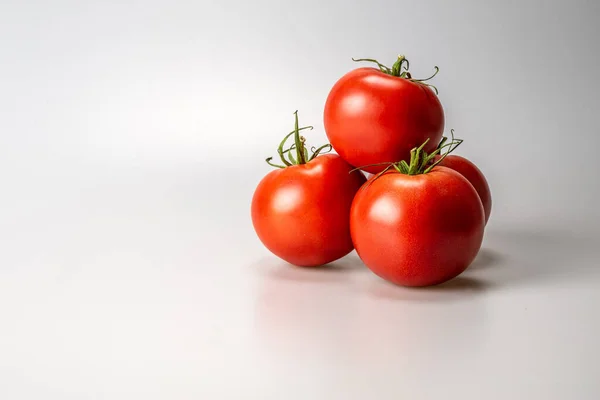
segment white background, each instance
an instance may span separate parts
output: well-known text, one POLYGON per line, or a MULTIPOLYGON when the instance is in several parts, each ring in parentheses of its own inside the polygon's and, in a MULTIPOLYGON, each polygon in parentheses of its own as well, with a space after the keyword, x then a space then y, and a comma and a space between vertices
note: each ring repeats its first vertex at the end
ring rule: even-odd
POLYGON ((598 177, 595 159, 599 141, 597 122, 599 80, 597 74, 600 3, 593 1, 414 1, 326 2, 232 1, 0 1, 0 363, 1 399, 149 399, 367 399, 599 399, 598 369, 600 322, 595 305, 600 301, 598 177), (459 152, 478 164, 488 177, 495 202, 481 255, 465 274, 443 287, 419 290, 395 287, 378 279, 352 254, 329 270, 304 270, 288 266, 270 255, 255 237, 248 213, 254 185, 271 169, 263 162, 293 125, 293 111, 299 109, 300 123, 317 127, 307 138, 312 145, 325 142, 321 113, 329 89, 340 76, 356 66, 350 57, 374 57, 391 65, 398 53, 408 56, 415 76, 428 76, 437 64, 441 70, 436 78, 448 125, 465 141, 459 152))

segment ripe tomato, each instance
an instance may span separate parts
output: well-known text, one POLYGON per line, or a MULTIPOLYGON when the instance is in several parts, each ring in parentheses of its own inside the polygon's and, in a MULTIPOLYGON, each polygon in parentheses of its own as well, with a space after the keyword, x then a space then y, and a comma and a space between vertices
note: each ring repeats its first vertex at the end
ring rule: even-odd
POLYGON ((350 173, 352 167, 336 154, 318 155, 308 159, 303 142, 298 133, 296 113, 295 145, 283 152, 283 141, 279 151, 284 165, 266 175, 255 190, 251 206, 251 215, 254 228, 260 240, 273 254, 294 265, 310 267, 323 265, 341 258, 354 249, 350 235, 349 220, 350 208, 355 194, 366 180, 363 174, 350 173), (296 150, 296 158, 285 159, 285 154, 289 154, 296 150))
POLYGON ((439 165, 447 167, 458 172, 466 178, 473 186, 477 192, 482 202, 485 214, 486 225, 490 216, 492 205, 491 191, 487 181, 480 169, 473 163, 466 158, 456 155, 448 155, 443 159, 439 165))
MULTIPOLYGON (((349 163, 357 167, 380 163, 397 162, 401 160, 408 160, 411 149, 418 146, 429 139, 428 145, 423 149, 430 154, 440 141, 444 128, 445 120, 442 106, 437 96, 423 80, 413 79, 407 71, 403 71, 404 63, 409 64, 401 55, 391 69, 377 63, 380 68, 358 68, 346 74, 334 84, 327 98, 324 111, 324 124, 327 136, 336 152, 349 163)), ((368 172, 376 173, 382 170, 383 166, 370 166, 363 169, 368 172)))
POLYGON ((476 256, 482 243, 485 223, 484 210, 477 193, 471 184, 459 173, 446 167, 436 166, 425 173, 418 168, 414 169, 412 161, 410 171, 389 171, 372 177, 356 195, 351 210, 350 225, 353 242, 359 256, 370 270, 382 278, 399 285, 410 286, 426 286, 442 283, 457 276, 467 268, 476 256))

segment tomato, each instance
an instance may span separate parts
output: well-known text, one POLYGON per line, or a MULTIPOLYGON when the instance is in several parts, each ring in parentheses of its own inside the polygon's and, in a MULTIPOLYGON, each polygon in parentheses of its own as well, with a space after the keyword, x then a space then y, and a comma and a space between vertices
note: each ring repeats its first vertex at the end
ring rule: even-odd
MULTIPOLYGON (((363 167, 371 164, 395 162, 402 160, 408 160, 411 149, 430 139, 424 150, 431 153, 442 137, 445 121, 443 109, 438 97, 423 80, 413 79, 407 71, 402 71, 407 60, 401 56, 391 69, 379 64, 380 69, 367 67, 355 69, 345 75, 335 83, 327 98, 324 111, 324 124, 327 136, 336 152, 349 163, 357 167, 363 167)), ((384 166, 368 166, 363 171, 374 173, 382 170, 384 166)))
POLYGON ((286 154, 296 150, 296 158, 286 159, 282 150, 285 139, 279 150, 284 165, 266 175, 258 185, 252 198, 251 213, 253 226, 261 242, 276 256, 294 265, 310 267, 323 265, 339 259, 353 250, 349 224, 350 208, 355 194, 366 180, 362 173, 350 172, 353 168, 340 157, 334 154, 318 155, 311 159, 301 155, 306 154, 303 142, 299 136, 296 118, 295 145, 286 154))
POLYGON ((484 175, 476 165, 464 157, 452 154, 444 158, 439 165, 445 166, 458 172, 466 178, 473 186, 477 192, 482 202, 485 214, 486 225, 490 216, 492 205, 491 191, 488 183, 484 175))
POLYGON ((483 206, 476 191, 466 178, 452 169, 441 166, 434 166, 426 172, 412 169, 403 173, 395 170, 373 176, 357 194, 353 202, 350 219, 351 234, 357 253, 369 269, 382 278, 398 285, 411 286, 424 286, 440 284, 457 276, 465 270, 475 258, 482 244, 485 222, 483 206))

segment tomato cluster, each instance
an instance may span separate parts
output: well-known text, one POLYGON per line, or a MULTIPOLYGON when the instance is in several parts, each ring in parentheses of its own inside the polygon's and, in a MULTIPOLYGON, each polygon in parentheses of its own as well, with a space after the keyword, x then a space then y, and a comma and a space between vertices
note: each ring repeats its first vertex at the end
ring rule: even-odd
POLYGON ((469 160, 452 153, 463 140, 443 137, 445 117, 435 86, 427 82, 432 78, 416 79, 410 75, 408 59, 400 55, 391 68, 371 59, 358 59, 376 63, 377 68, 357 68, 337 80, 327 98, 324 111, 324 127, 330 143, 309 153, 300 132, 313 127, 299 127, 296 111, 295 129, 286 136, 278 148, 279 165, 268 158, 266 162, 277 168, 262 179, 253 196, 251 210, 253 226, 260 240, 272 253, 291 264, 307 267, 321 266, 343 257, 354 249, 367 267, 383 279, 402 286, 426 286, 440 284, 457 276, 469 266, 479 252, 492 203, 489 185, 483 173, 469 160), (293 136, 295 141, 286 149, 286 141, 293 136), (368 180, 360 170, 373 174, 368 180), (324 154, 333 149, 338 154, 324 154))

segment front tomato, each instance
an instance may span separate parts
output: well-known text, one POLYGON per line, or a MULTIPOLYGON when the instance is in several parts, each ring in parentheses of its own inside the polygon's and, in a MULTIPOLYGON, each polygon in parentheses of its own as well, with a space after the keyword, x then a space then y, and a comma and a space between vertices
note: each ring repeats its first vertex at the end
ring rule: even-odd
POLYGON ((424 80, 413 79, 407 71, 408 61, 401 55, 391 69, 378 63, 380 69, 370 68, 358 68, 348 73, 336 82, 327 98, 324 111, 324 123, 327 136, 336 152, 349 163, 358 167, 370 165, 363 170, 373 173, 381 171, 384 167, 371 165, 408 159, 411 150, 429 139, 428 145, 423 149, 427 152, 432 152, 442 136, 445 122, 443 108, 436 94, 424 80))
POLYGON ((350 221, 352 237, 357 253, 369 269, 382 278, 396 284, 406 286, 426 286, 440 284, 457 276, 465 270, 475 258, 482 244, 485 222, 483 206, 473 186, 458 172, 442 166, 428 167, 427 172, 422 173, 427 164, 423 163, 423 169, 411 162, 410 167, 398 168, 373 177, 367 183, 357 194, 352 205, 350 221))
POLYGON ((294 265, 310 267, 323 265, 341 258, 353 250, 349 222, 350 209, 354 196, 366 179, 362 174, 350 173, 352 167, 336 154, 306 156, 303 138, 299 137, 296 116, 295 144, 289 150, 283 150, 283 142, 279 149, 283 164, 263 178, 256 189, 252 200, 251 213, 254 228, 260 240, 273 254, 294 265), (289 157, 295 151, 296 157, 289 157))

